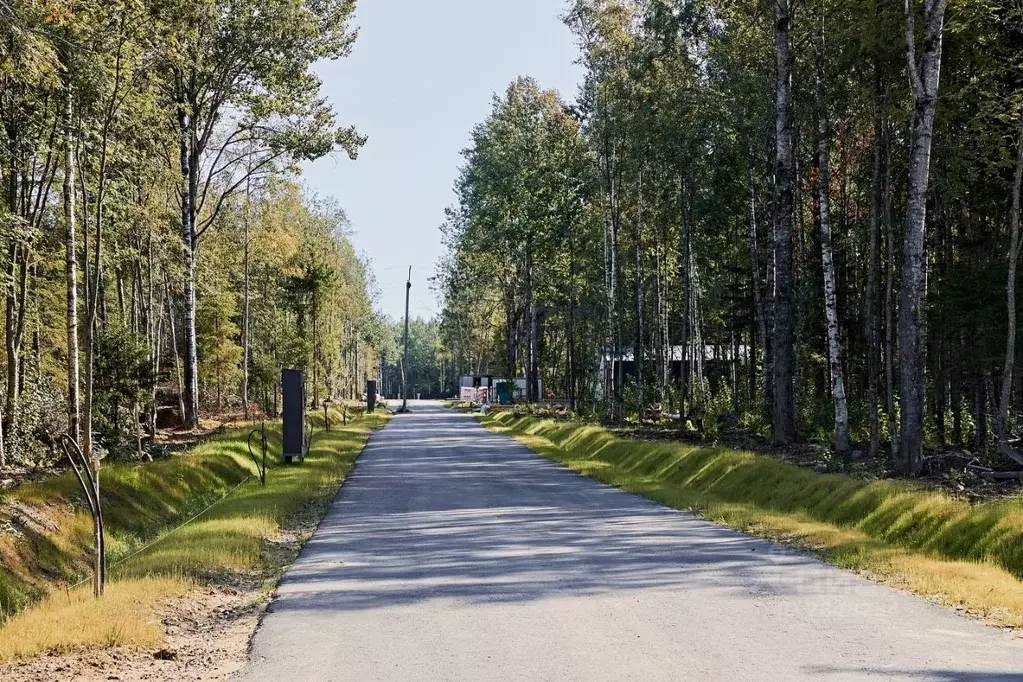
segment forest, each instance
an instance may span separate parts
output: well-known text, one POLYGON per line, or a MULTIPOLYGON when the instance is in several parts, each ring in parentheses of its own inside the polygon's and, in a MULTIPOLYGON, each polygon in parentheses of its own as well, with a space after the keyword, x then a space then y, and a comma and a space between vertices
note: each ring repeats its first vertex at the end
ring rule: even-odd
POLYGON ((0 5, 0 185, 0 259, 5 307, 0 410, 0 473, 52 464, 58 457, 57 438, 66 432, 78 443, 89 461, 151 457, 159 427, 199 428, 201 418, 222 415, 250 418, 277 413, 280 369, 303 368, 311 402, 361 395, 364 376, 375 376, 377 349, 391 337, 388 325, 374 309, 375 285, 368 262, 354 250, 344 210, 297 184, 299 164, 339 151, 354 160, 366 138, 337 122, 312 65, 348 56, 357 35, 350 22, 355 1, 297 2, 278 0, 21 0, 0 5))
POLYGON ((910 475, 923 474, 930 448, 955 447, 981 456, 984 464, 1023 469, 1017 441, 1023 410, 1017 330, 1020 187, 1023 180, 1023 6, 1016 0, 982 2, 840 0, 572 0, 563 17, 577 41, 584 79, 573 100, 523 76, 494 98, 490 115, 474 129, 443 230, 446 246, 435 284, 443 296, 442 341, 458 372, 526 376, 532 400, 558 400, 577 414, 612 424, 674 419, 682 432, 712 441, 727 427, 782 445, 816 440, 840 455, 866 454, 910 475))
MULTIPOLYGON (((409 399, 418 396, 423 399, 449 398, 457 395, 458 377, 449 352, 441 336, 441 321, 435 318, 427 319, 416 317, 409 320, 409 359, 406 379, 409 399)), ((392 345, 380 344, 384 363, 381 368, 381 393, 385 398, 401 399, 403 387, 401 351, 404 338, 404 327, 402 322, 395 322, 391 328, 392 345)))

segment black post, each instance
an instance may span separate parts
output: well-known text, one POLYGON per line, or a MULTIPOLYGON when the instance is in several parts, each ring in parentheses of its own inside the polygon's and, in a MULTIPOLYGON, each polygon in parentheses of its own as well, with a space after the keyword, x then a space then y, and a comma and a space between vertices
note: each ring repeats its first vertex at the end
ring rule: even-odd
POLYGON ((282 439, 283 439, 282 458, 285 463, 290 463, 295 459, 301 462, 304 458, 305 450, 305 398, 303 376, 301 370, 283 369, 281 379, 283 410, 282 439))
POLYGON ((404 325, 404 354, 402 368, 403 397, 402 412, 407 412, 408 382, 407 382, 409 350, 409 301, 411 286, 411 265, 409 269, 409 274, 406 286, 405 318, 404 325))

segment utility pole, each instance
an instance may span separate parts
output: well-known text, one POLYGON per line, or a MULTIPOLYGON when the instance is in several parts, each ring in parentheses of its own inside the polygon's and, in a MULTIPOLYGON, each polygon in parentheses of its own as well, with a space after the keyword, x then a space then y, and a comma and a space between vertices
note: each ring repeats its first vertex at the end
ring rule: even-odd
POLYGON ((403 402, 401 410, 403 413, 408 411, 407 405, 408 391, 407 379, 409 355, 409 301, 411 286, 411 265, 406 286, 405 319, 404 324, 404 353, 402 365, 402 380, 403 402))

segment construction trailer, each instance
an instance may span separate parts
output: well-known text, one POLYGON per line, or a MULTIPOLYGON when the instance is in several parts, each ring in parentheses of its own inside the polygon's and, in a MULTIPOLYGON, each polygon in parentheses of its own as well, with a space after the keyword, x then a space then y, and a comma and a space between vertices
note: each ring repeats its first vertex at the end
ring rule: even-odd
MULTIPOLYGON (((527 401, 527 379, 523 376, 510 379, 497 377, 490 375, 463 375, 460 379, 459 398, 472 403, 496 403, 504 405, 527 401)), ((542 396, 542 385, 540 393, 542 396)))

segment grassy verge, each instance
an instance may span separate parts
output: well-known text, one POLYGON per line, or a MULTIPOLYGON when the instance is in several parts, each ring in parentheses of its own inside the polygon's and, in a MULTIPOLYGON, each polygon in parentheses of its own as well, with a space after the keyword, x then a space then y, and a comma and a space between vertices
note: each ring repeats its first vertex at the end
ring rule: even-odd
POLYGON ((1009 627, 1023 627, 1023 499, 994 504, 972 504, 899 481, 867 481, 846 476, 819 474, 766 457, 719 447, 705 447, 618 438, 598 426, 534 419, 507 412, 479 418, 486 428, 511 435, 535 451, 589 477, 640 494, 677 509, 690 509, 715 522, 812 550, 826 560, 1009 627))
MULTIPOLYGON (((216 501, 255 472, 244 443, 249 429, 238 429, 196 448, 193 453, 146 465, 105 468, 101 474, 112 564, 136 550, 147 539, 160 538, 155 543, 112 568, 108 592, 102 600, 93 601, 88 583, 72 590, 61 589, 61 582, 87 573, 91 528, 88 514, 66 511, 78 495, 65 476, 17 491, 13 502, 42 509, 61 499, 65 516, 56 527, 40 526, 30 537, 22 533, 14 540, 7 538, 6 550, 20 561, 9 566, 5 556, 0 578, 8 594, 28 600, 41 591, 47 595, 37 604, 12 616, 0 628, 0 661, 47 651, 66 651, 85 646, 150 645, 160 641, 161 631, 151 620, 153 609, 161 600, 183 594, 195 584, 234 573, 257 571, 272 581, 291 557, 269 551, 270 541, 300 518, 320 518, 353 465, 371 430, 382 426, 387 417, 379 413, 348 420, 348 427, 316 432, 304 465, 277 468, 269 472, 265 488, 253 477, 222 501, 216 501), (217 503, 191 523, 162 537, 164 533, 213 502, 217 503), (49 571, 49 580, 33 579, 23 573, 37 568, 49 571)), ((274 431, 270 439, 273 462, 280 447, 279 431, 274 431)))

